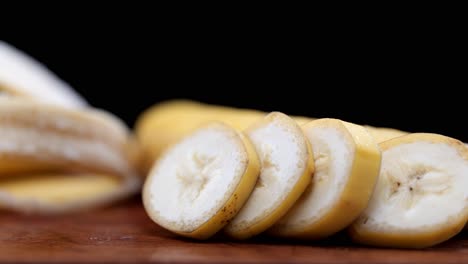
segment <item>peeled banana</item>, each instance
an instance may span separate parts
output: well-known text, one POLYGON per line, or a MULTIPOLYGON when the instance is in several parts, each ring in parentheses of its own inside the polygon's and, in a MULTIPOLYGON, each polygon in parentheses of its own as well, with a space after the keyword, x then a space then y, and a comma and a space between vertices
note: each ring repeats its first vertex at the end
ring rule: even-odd
MULTIPOLYGON (((179 139, 186 134, 196 128, 201 124, 211 121, 222 120, 228 124, 238 129, 244 129, 266 114, 256 110, 235 108, 223 106, 210 105, 188 100, 172 100, 157 104, 144 112, 137 120, 135 129, 137 136, 144 146, 147 152, 148 162, 151 163, 163 149, 179 139), (159 137, 154 137, 156 132, 159 137)), ((378 143, 397 137, 408 134, 407 132, 391 128, 384 128, 365 125, 365 127, 374 139, 378 143)), ((300 126, 317 118, 297 116, 292 117, 300 126)))
MULTIPOLYGON (((145 162, 147 169, 152 163, 165 148, 177 141, 182 137, 202 124, 211 121, 216 121, 220 120, 242 131, 266 114, 256 110, 234 108, 223 106, 210 105, 188 100, 173 100, 160 103, 155 105, 141 114, 136 123, 135 129, 137 136, 143 147, 145 152, 145 162)), ((383 142, 392 138, 408 134, 408 132, 398 130, 390 128, 381 128, 370 126, 364 126, 368 131, 377 143, 383 142)), ((313 121, 315 118, 296 116, 291 117, 300 125, 313 121)))
POLYGON ((0 208, 28 212, 53 213, 91 207, 110 202, 127 196, 138 191, 140 183, 132 154, 133 145, 129 131, 122 123, 111 115, 102 111, 88 109, 84 110, 74 110, 33 100, 11 97, 0 97, 0 208))
POLYGON ((263 112, 252 110, 247 110, 207 105, 192 101, 184 100, 175 100, 158 104, 145 111, 137 120, 135 128, 135 132, 145 154, 143 162, 145 170, 148 171, 156 158, 160 155, 163 150, 200 126, 211 121, 222 121, 231 126, 239 130, 243 130, 257 120, 265 115, 263 112))
POLYGON ((67 84, 34 59, 6 43, 0 40, 0 208, 24 212, 53 213, 71 211, 106 204, 131 195, 137 192, 141 184, 136 171, 140 156, 138 145, 122 122, 108 113, 90 108, 85 100, 67 84))
POLYGON ((398 137, 409 134, 408 132, 403 131, 391 128, 385 128, 369 126, 365 126, 365 127, 374 139, 375 141, 379 143, 398 137))
POLYGON ((59 105, 68 108, 84 108, 88 105, 84 98, 77 93, 66 83, 60 79, 43 65, 26 54, 12 46, 0 40, 0 94, 6 95, 23 97, 59 105))
POLYGON ((215 122, 206 125, 194 131, 165 151, 151 169, 143 188, 143 201, 145 208, 151 219, 166 229, 184 236, 199 239, 205 239, 210 237, 227 225, 242 207, 251 193, 257 180, 260 168, 260 162, 254 148, 249 139, 226 124, 215 122))

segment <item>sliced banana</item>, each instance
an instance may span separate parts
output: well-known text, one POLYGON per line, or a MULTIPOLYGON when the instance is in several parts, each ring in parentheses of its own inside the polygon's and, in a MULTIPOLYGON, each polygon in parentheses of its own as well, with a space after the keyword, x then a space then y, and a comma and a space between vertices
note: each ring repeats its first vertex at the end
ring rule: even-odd
POLYGON ((246 130, 247 135, 253 144, 260 158, 261 166, 260 175, 254 190, 244 206, 233 220, 226 226, 225 231, 229 236, 239 239, 245 239, 263 232, 275 223, 291 208, 309 184, 313 170, 313 160, 309 145, 301 129, 293 119, 279 112, 273 112, 260 120, 246 130))
POLYGON ((421 248, 431 246, 442 242, 452 237, 460 231, 468 220, 468 150, 460 141, 440 135, 432 134, 417 133, 399 137, 379 144, 382 150, 382 166, 379 179, 374 193, 367 209, 350 228, 350 233, 355 241, 369 245, 411 248, 421 248))
POLYGON ((144 185, 143 192, 143 200, 146 211, 152 220, 166 229, 184 236, 200 239, 208 238, 224 227, 237 213, 244 204, 252 191, 257 180, 260 168, 260 163, 254 148, 248 139, 225 124, 215 122, 198 129, 168 149, 155 163, 144 185))
POLYGON ((295 205, 269 232, 275 236, 293 237, 309 239, 316 239, 329 236, 341 230, 350 224, 365 209, 370 198, 379 173, 380 163, 380 152, 377 145, 366 129, 360 126, 334 119, 320 119, 307 123, 302 128, 312 146, 315 164, 315 173, 310 186, 304 193, 295 205))
POLYGON ((105 112, 94 110, 72 110, 48 104, 17 98, 0 98, 0 207, 26 212, 61 212, 96 206, 125 197, 137 191, 140 184, 130 150, 133 146, 128 129, 118 120, 105 112))
POLYGON ((0 93, 5 93, 8 95, 25 97, 50 103, 58 104, 63 107, 72 108, 82 108, 87 106, 87 102, 66 83, 58 78, 57 76, 40 63, 16 48, 0 40, 0 93))

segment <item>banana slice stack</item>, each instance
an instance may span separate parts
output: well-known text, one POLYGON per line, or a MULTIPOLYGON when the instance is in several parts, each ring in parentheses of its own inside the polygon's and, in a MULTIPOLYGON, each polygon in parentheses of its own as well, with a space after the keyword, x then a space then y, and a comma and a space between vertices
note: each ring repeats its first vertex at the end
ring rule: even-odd
POLYGON ((138 157, 136 145, 127 127, 116 117, 106 112, 88 107, 86 101, 65 83, 56 77, 51 72, 28 56, 5 43, 0 41, 0 208, 21 212, 50 213, 66 212, 93 207, 109 203, 136 193, 141 185, 136 169, 138 157))
POLYGON ((366 245, 411 248, 428 247, 448 240, 462 230, 468 219, 468 150, 462 142, 440 135, 419 133, 413 134, 393 129, 362 126, 334 119, 316 119, 301 117, 292 117, 276 112, 267 115, 258 111, 207 105, 189 101, 170 101, 152 107, 139 118, 136 128, 137 136, 145 152, 145 164, 150 170, 142 193, 146 211, 156 223, 178 234, 204 240, 219 231, 235 239, 244 239, 263 233, 273 236, 307 239, 321 239, 346 229, 353 240, 366 245), (249 172, 247 164, 257 164, 249 172), (239 199, 235 205, 230 204, 231 199, 239 199), (253 147, 254 152, 242 151, 253 147))

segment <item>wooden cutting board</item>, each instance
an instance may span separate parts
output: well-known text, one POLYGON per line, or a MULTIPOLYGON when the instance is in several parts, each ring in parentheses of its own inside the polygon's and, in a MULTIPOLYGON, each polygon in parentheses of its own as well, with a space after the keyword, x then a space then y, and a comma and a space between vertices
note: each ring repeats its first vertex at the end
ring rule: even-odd
POLYGON ((344 234, 338 235, 326 241, 302 243, 295 241, 276 240, 269 238, 258 238, 245 242, 234 242, 220 237, 204 242, 182 239, 160 228, 147 217, 138 197, 134 199, 108 208, 77 214, 48 217, 18 215, 4 212, 0 214, 0 263, 11 262, 34 263, 183 263, 369 263, 468 263, 468 232, 462 233, 450 241, 439 246, 424 250, 407 250, 381 249, 359 246, 350 243, 344 234))

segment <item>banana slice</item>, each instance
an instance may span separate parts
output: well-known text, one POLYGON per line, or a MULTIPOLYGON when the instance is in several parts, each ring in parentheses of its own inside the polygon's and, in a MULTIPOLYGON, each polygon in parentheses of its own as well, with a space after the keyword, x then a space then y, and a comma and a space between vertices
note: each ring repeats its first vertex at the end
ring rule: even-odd
POLYGON ((66 83, 60 79, 43 65, 14 47, 0 40, 0 93, 5 93, 8 95, 25 97, 43 101, 45 102, 57 104, 64 107, 71 108, 82 108, 87 106, 87 102, 66 83))
POLYGON ((339 231, 352 223, 366 207, 371 195, 379 173, 380 163, 380 152, 377 145, 366 129, 360 126, 334 119, 320 119, 306 124, 302 127, 308 139, 312 146, 315 164, 315 173, 311 184, 295 205, 269 232, 277 236, 317 239, 329 236, 339 231))
POLYGON ((468 219, 468 162, 468 150, 460 141, 440 135, 432 134, 417 133, 399 137, 379 144, 382 150, 382 166, 379 179, 374 193, 367 209, 350 228, 350 233, 354 240, 358 242, 371 245, 410 248, 421 248, 435 245, 451 238, 461 230, 468 219))
POLYGON ((95 206, 125 197, 137 191, 140 185, 130 151, 132 147, 128 129, 118 120, 105 112, 94 110, 83 110, 79 111, 19 98, 0 98, 0 207, 27 212, 60 212, 95 206))
POLYGON ((184 236, 200 239, 208 238, 224 227, 237 213, 244 204, 254 187, 258 177, 260 166, 256 152, 248 139, 223 123, 211 123, 195 131, 167 150, 156 162, 145 182, 143 190, 143 200, 146 211, 152 220, 167 229, 184 236))
POLYGON ((239 239, 245 239, 263 232, 275 223, 291 208, 309 184, 313 170, 313 158, 306 138, 300 128, 293 119, 279 112, 273 112, 247 129, 246 133, 253 144, 259 156, 262 165, 260 175, 254 190, 244 206, 233 220, 226 226, 225 231, 229 236, 239 239))

